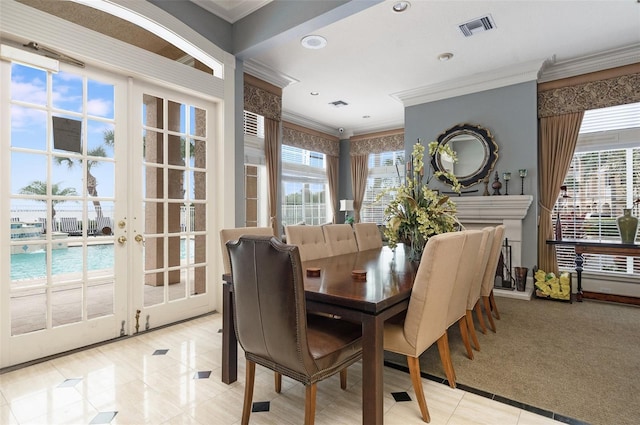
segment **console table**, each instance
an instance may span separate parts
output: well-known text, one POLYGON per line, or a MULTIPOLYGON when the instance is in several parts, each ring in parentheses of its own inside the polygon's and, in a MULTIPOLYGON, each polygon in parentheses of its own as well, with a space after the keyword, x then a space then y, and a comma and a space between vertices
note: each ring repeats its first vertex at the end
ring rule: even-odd
POLYGON ((546 240, 547 245, 556 245, 573 246, 575 250, 575 268, 577 276, 577 286, 576 301, 581 302, 583 293, 582 294, 581 276, 583 269, 584 259, 583 254, 598 254, 640 257, 640 245, 636 244, 623 244, 618 241, 600 241, 572 239, 564 240, 546 240))

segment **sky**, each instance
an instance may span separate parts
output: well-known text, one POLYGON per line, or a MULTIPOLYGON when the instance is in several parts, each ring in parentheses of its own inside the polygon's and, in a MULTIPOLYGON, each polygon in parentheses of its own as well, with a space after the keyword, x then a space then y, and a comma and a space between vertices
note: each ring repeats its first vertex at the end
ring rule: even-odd
MULTIPOLYGON (((113 130, 114 106, 114 86, 88 79, 85 86, 82 76, 64 72, 52 73, 49 91, 46 71, 14 63, 12 67, 11 90, 11 146, 15 148, 12 153, 11 194, 17 194, 24 187, 37 180, 47 181, 47 143, 54 143, 47 138, 47 99, 51 98, 51 115, 82 121, 82 142, 88 150, 104 145, 107 158, 113 158, 113 149, 103 144, 105 131, 113 130), (86 103, 82 101, 86 90, 86 103)), ((83 183, 81 166, 77 162, 71 170, 65 165, 52 164, 51 169, 52 182, 59 184, 61 188, 74 188, 79 195, 83 193, 83 183)), ((102 161, 96 166, 92 167, 92 173, 97 179, 99 196, 112 197, 114 189, 114 168, 111 162, 102 161)), ((63 157, 68 157, 74 154, 61 149, 52 149, 63 157)), ((17 203, 30 203, 21 200, 12 202, 12 206, 17 203)))

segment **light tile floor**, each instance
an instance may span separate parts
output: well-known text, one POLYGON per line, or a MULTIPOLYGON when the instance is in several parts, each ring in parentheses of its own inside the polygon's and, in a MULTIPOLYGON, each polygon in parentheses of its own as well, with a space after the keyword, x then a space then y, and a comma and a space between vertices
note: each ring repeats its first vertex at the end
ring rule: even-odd
MULTIPOLYGON (((0 424, 158 424, 231 425, 240 423, 244 385, 244 356, 239 354, 239 381, 229 386, 221 382, 221 315, 215 314, 81 351, 0 375, 0 424), (168 350, 164 355, 155 350, 168 350)), ((551 419, 471 393, 423 378, 423 383, 433 425, 458 425, 489 424, 512 425, 539 425, 560 423, 551 419)), ((257 367, 254 402, 270 401, 269 412, 252 412, 250 424, 294 425, 302 423, 304 410, 304 386, 285 377, 280 395, 273 390, 273 372, 257 367)), ((337 375, 318 384, 316 425, 361 424, 361 366, 357 363, 349 368, 348 389, 341 391, 337 375)), ((416 401, 396 402, 391 393, 406 392, 415 400, 409 375, 402 371, 385 367, 384 384, 384 423, 401 425, 423 424, 416 401)))

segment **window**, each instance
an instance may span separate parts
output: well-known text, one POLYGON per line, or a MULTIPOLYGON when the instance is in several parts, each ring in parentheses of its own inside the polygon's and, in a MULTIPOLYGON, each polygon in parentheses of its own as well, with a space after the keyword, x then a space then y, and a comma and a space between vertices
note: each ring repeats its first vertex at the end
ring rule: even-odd
POLYGON ((401 178, 404 174, 404 150, 389 152, 375 153, 369 154, 368 165, 369 172, 368 174, 367 183, 361 211, 361 222, 374 222, 378 224, 383 224, 384 220, 384 210, 392 196, 388 195, 375 202, 379 194, 383 192, 386 188, 397 186, 401 183, 401 178))
POLYGON ((331 213, 327 202, 328 196, 328 181, 326 175, 325 154, 286 145, 282 145, 282 215, 283 225, 291 225, 304 222, 309 225, 317 225, 327 223, 331 213))
POLYGON ((264 152, 264 117, 248 111, 244 111, 245 179, 245 226, 250 227, 268 226, 268 216, 265 157, 264 152))
MULTIPOLYGON (((575 153, 565 180, 563 188, 554 209, 554 218, 560 217, 562 237, 569 239, 620 240, 615 217, 622 214, 622 209, 631 207, 634 200, 640 198, 640 103, 589 111, 585 113, 575 153)), ((607 255, 585 255, 584 271, 621 275, 640 275, 640 258, 636 257, 631 258, 607 255)), ((569 247, 557 247, 558 264, 561 270, 574 270, 574 249, 569 247)), ((634 210, 634 215, 639 216, 640 209, 637 205, 634 210)))

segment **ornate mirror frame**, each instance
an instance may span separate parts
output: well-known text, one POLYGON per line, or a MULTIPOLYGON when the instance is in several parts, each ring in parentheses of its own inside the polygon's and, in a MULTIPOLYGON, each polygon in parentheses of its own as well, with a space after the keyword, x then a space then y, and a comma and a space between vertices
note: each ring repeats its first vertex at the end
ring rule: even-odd
MULTIPOLYGON (((445 145, 457 136, 473 137, 481 143, 484 155, 482 161, 476 170, 465 176, 456 176, 462 188, 466 188, 483 181, 486 177, 490 175, 498 159, 498 146, 489 130, 478 125, 468 124, 458 124, 446 130, 437 137, 438 145, 445 145)), ((447 170, 443 164, 440 154, 436 152, 430 160, 434 170, 439 171, 446 172, 447 170)), ((445 176, 441 175, 439 179, 448 184, 453 184, 453 182, 445 176)))

